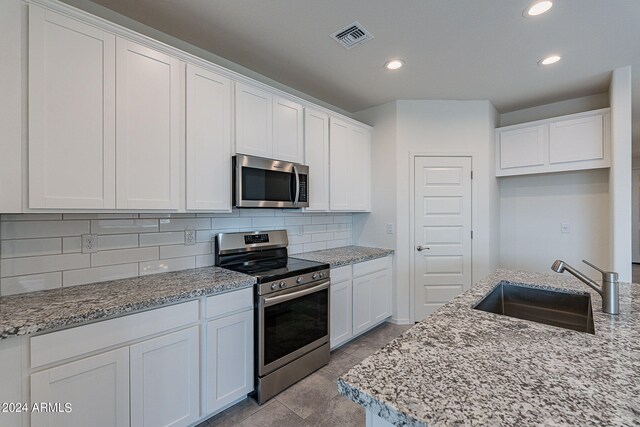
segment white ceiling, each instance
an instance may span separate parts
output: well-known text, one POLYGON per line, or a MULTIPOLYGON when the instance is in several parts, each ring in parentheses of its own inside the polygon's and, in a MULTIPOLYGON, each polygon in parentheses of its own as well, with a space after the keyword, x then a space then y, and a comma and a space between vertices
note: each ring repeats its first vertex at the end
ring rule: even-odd
POLYGON ((534 18, 524 18, 522 14, 530 0, 171 0, 92 0, 96 3, 246 67, 286 85, 348 111, 353 112, 396 99, 489 99, 501 113, 607 91, 612 68, 633 65, 634 89, 634 136, 640 137, 640 0, 558 0, 547 14, 534 18), (350 50, 344 49, 327 35, 357 20, 376 38, 350 50), (407 61, 403 69, 393 72, 382 69, 386 60, 397 57, 407 61), (558 64, 542 68, 536 61, 555 52, 564 57, 558 64))

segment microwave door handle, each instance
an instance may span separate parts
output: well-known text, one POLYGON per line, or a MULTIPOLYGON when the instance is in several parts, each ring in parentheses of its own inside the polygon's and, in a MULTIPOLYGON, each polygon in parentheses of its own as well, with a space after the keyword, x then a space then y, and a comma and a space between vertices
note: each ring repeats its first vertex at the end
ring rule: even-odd
POLYGON ((293 164, 293 168, 295 176, 295 198, 293 202, 293 206, 297 206, 299 200, 300 186, 300 179, 297 166, 293 164))

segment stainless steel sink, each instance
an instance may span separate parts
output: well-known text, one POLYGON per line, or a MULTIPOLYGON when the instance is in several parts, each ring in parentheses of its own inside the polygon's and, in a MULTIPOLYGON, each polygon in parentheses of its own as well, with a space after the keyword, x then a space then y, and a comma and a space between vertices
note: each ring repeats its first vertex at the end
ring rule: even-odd
POLYGON ((587 333, 595 334, 590 293, 574 293, 517 285, 502 281, 472 308, 479 310, 517 318, 587 333))

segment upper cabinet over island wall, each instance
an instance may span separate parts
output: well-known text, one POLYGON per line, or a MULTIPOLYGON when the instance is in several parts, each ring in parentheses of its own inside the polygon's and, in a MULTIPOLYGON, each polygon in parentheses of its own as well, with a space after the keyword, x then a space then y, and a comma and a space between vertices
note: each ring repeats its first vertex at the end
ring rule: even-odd
POLYGON ((602 109, 500 128, 496 129, 495 141, 496 145, 496 177, 601 168, 610 167, 610 109, 602 109))
MULTIPOLYGON (((371 128, 355 121, 174 48, 54 0, 8 0, 0 12, 12 14, 24 27, 12 34, 23 47, 21 54, 29 59, 21 78, 26 99, 15 99, 10 108, 26 111, 25 122, 29 127, 22 137, 3 142, 3 151, 11 157, 0 160, 0 166, 20 164, 12 169, 13 184, 22 190, 0 193, 0 213, 145 210, 229 212, 232 206, 231 155, 239 153, 310 165, 310 211, 369 211, 371 188, 371 128), (334 131, 335 123, 350 129, 345 135, 334 131), (5 150, 10 144, 24 147, 18 150, 5 150), (29 16, 28 23, 20 17, 26 10, 29 16)), ((20 56, 14 53, 6 60, 20 62, 20 56)))

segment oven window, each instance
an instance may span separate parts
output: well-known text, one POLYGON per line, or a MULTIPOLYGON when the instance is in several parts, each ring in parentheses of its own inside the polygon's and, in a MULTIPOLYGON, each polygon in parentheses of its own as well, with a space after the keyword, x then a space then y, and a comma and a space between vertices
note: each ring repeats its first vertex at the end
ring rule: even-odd
POLYGON ((294 195, 292 191, 293 174, 287 172, 283 172, 253 168, 242 166, 242 199, 249 201, 293 201, 294 195))
POLYGON ((265 358, 264 362, 265 366, 319 339, 328 335, 328 288, 318 292, 268 307, 264 309, 265 358))

